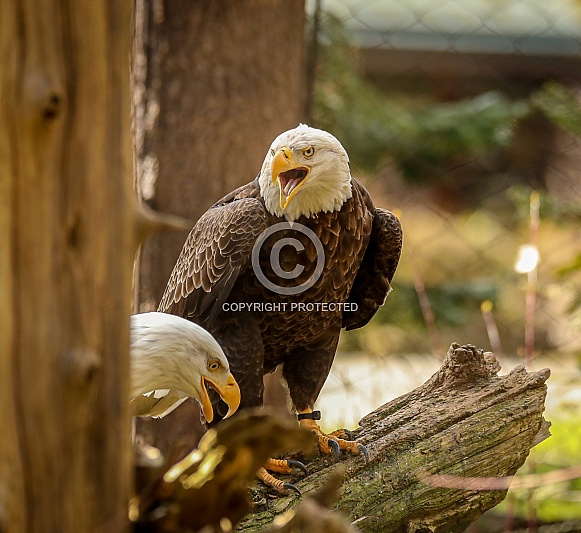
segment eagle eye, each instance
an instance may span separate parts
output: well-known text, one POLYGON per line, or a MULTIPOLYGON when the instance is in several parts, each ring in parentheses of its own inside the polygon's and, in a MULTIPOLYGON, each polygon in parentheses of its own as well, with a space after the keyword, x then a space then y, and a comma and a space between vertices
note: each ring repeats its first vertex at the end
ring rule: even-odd
POLYGON ((314 147, 312 146, 310 146, 304 150, 303 151, 303 155, 308 158, 312 157, 314 155, 315 151, 314 147))
POLYGON ((208 369, 211 371, 216 371, 220 369, 221 368, 221 364, 219 361, 215 360, 211 360, 208 364, 208 369))

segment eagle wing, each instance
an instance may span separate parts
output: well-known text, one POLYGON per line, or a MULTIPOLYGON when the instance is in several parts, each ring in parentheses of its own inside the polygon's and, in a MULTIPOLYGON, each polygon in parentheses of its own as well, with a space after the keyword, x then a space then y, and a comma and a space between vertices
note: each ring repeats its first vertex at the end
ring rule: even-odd
POLYGON ((239 275, 250 263, 253 246, 262 232, 267 228, 267 213, 263 203, 255 197, 240 197, 244 191, 237 195, 230 195, 208 210, 198 221, 190 233, 173 270, 157 310, 189 318, 195 318, 196 322, 202 325, 216 316, 221 309, 239 275))
POLYGON ((402 229, 398 218, 390 211, 379 208, 374 208, 374 214, 370 239, 361 264, 350 292, 348 302, 357 304, 357 311, 343 314, 342 326, 348 330, 357 329, 367 324, 383 304, 391 289, 391 282, 395 273, 400 257, 402 244, 402 229))

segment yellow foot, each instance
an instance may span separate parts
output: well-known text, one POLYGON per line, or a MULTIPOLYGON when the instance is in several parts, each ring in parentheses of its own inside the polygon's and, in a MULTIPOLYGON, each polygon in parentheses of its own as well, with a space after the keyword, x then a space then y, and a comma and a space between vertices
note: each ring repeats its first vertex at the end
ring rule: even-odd
POLYGON ((363 455, 367 463, 369 460, 369 454, 366 447, 356 441, 344 440, 351 437, 350 433, 344 429, 340 429, 328 434, 324 434, 314 419, 301 419, 300 422, 301 427, 311 430, 317 436, 320 451, 324 454, 334 454, 337 460, 341 451, 353 455, 363 455))
POLYGON ((307 470, 305 465, 299 461, 294 460, 276 459, 268 458, 265 464, 264 468, 269 471, 284 474, 288 474, 292 473, 293 468, 298 468, 307 476, 307 470))
MULTIPOLYGON (((283 467, 282 465, 273 466, 270 462, 275 462, 286 463, 287 461, 268 459, 266 464, 257 471, 256 476, 260 480, 266 485, 273 488, 281 495, 288 495, 290 490, 294 491, 301 497, 301 492, 295 485, 281 481, 270 474, 265 468, 265 467, 281 473, 288 473, 292 472, 292 468, 287 465, 283 467), (283 468, 288 470, 283 472, 283 468)), ((292 462, 298 462, 297 460, 292 462)))

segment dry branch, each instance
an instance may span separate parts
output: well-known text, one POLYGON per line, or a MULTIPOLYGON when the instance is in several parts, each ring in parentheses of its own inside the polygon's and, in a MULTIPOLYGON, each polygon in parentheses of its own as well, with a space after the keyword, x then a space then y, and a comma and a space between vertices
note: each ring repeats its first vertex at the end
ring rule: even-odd
MULTIPOLYGON (((507 490, 475 490, 444 488, 437 485, 437 475, 465 477, 501 477, 513 475, 524 462, 532 446, 548 436, 548 425, 542 418, 546 393, 545 382, 550 374, 548 369, 529 373, 521 366, 515 368, 506 376, 497 376, 500 366, 493 356, 469 345, 461 347, 453 343, 441 368, 424 384, 411 392, 386 404, 362 419, 353 436, 369 448, 370 462, 366 465, 359 456, 344 460, 347 470, 338 507, 363 531, 394 532, 461 532, 482 513, 502 501, 506 495, 507 490)), ((244 532, 261 531, 278 515, 294 507, 298 499, 291 496, 271 501, 267 498, 237 529, 244 532)), ((335 467, 328 457, 320 457, 308 465, 310 476, 296 483, 305 498, 323 484, 335 467)))

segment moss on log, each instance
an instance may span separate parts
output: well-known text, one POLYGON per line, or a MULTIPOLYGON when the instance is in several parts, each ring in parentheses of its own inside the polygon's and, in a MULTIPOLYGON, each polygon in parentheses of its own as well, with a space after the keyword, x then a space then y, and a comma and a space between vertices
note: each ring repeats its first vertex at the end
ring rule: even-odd
MULTIPOLYGON (((548 369, 530 373, 520 365, 504 376, 497 376, 500 366, 492 355, 469 345, 463 346, 453 343, 439 371, 420 387, 384 405, 362 419, 353 437, 369 448, 370 460, 366 465, 361 457, 346 458, 341 461, 347 468, 338 506, 361 531, 396 532, 461 532, 480 515, 503 500, 508 490, 471 490, 439 486, 435 476, 442 475, 464 478, 512 476, 522 466, 532 446, 548 436, 548 425, 542 418, 546 393, 545 382, 550 374, 548 369)), ((264 531, 277 515, 294 508, 299 500, 293 496, 271 500, 266 497, 236 530, 247 532, 264 531)), ((310 475, 296 483, 305 498, 322 485, 336 466, 328 457, 319 457, 308 465, 310 475)))

